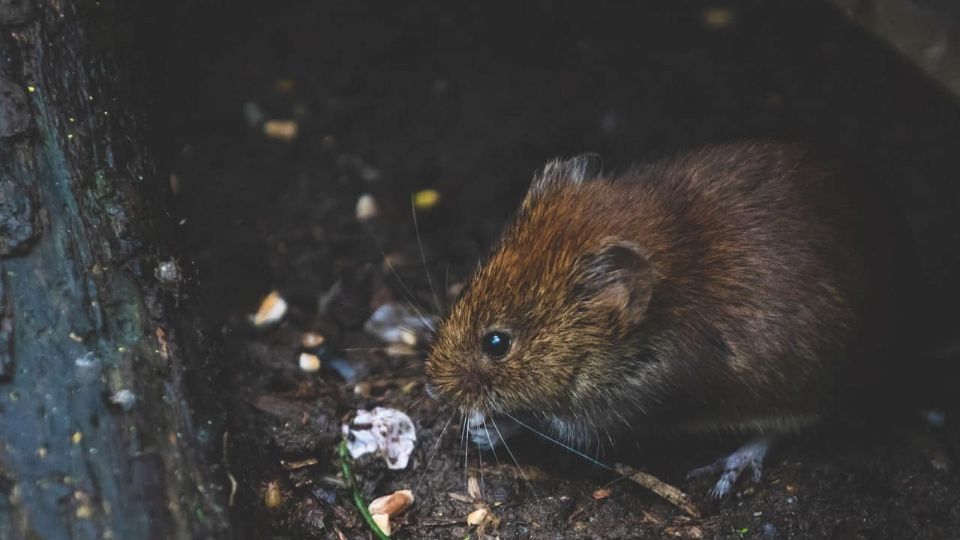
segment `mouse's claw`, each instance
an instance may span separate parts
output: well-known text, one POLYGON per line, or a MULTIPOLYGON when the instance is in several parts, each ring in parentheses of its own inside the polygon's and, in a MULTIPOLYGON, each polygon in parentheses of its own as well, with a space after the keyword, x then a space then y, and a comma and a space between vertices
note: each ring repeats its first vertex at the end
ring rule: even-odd
POLYGON ((760 439, 738 449, 727 457, 718 460, 711 464, 691 470, 687 475, 688 479, 697 478, 709 475, 720 474, 720 478, 710 491, 710 495, 715 498, 720 499, 726 496, 736 483, 743 471, 749 469, 753 482, 759 482, 763 475, 763 461, 768 451, 770 444, 768 440, 760 439))

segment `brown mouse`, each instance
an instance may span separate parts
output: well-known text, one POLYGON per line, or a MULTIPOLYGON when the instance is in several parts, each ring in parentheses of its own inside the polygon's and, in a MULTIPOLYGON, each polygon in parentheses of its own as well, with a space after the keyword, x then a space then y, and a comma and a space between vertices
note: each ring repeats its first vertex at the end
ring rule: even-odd
POLYGON ((724 472, 713 493, 722 497, 747 467, 758 477, 769 440, 813 426, 828 414, 852 383, 864 382, 863 369, 878 368, 891 350, 893 301, 889 298, 897 254, 884 208, 868 200, 875 191, 862 179, 801 145, 750 142, 708 147, 611 177, 597 171, 590 156, 551 162, 535 178, 517 214, 487 262, 480 267, 439 329, 425 369, 437 397, 466 413, 473 436, 492 445, 497 441, 486 421, 508 419, 535 426, 574 448, 584 448, 600 438, 612 441, 661 433, 732 433, 754 441, 706 470, 724 472))

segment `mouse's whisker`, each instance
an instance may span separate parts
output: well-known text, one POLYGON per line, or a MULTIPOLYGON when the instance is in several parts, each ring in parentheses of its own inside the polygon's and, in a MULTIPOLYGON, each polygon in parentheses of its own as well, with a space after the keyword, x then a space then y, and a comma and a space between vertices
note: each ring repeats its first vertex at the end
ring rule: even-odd
POLYGON ((404 303, 418 316, 420 320, 431 332, 435 332, 435 328, 424 316, 420 309, 415 305, 416 297, 401 277, 395 266, 388 256, 377 238, 368 224, 364 224, 364 227, 373 240, 382 257, 384 263, 395 278, 410 301, 404 303))
POLYGON ((479 461, 479 478, 480 498, 483 499, 484 487, 483 464, 482 453, 482 449, 479 440, 475 441, 477 449, 477 453, 479 461))
POLYGON ((469 476, 468 457, 468 453, 470 445, 468 430, 467 428, 468 420, 464 412, 463 434, 464 458, 465 486, 469 486, 469 476))
POLYGON ((484 430, 486 432, 488 444, 497 462, 498 467, 501 466, 500 460, 495 448, 493 444, 493 440, 486 423, 486 415, 484 415, 482 419, 484 430))
POLYGON ((423 267, 437 312, 438 313, 443 313, 436 290, 433 283, 426 259, 417 217, 415 200, 413 196, 411 196, 411 209, 417 242, 420 256, 423 267))
POLYGON ((447 404, 435 404, 433 412, 427 412, 430 416, 426 423, 433 424, 439 416, 447 410, 448 406, 447 404))
POLYGON ((504 412, 502 414, 533 433, 559 446, 597 466, 610 471, 615 471, 612 467, 601 462, 593 458, 581 451, 541 432, 514 417, 508 413, 504 412))
POLYGON ((517 468, 521 476, 539 503, 540 498, 537 493, 532 484, 529 480, 524 470, 515 457, 506 440, 500 431, 493 417, 491 416, 491 422, 504 446, 517 468))
POLYGON ((440 432, 425 465, 424 470, 422 473, 414 491, 418 491, 420 486, 422 483, 437 452, 445 434, 451 422, 455 415, 455 411, 450 414, 450 415, 440 432))

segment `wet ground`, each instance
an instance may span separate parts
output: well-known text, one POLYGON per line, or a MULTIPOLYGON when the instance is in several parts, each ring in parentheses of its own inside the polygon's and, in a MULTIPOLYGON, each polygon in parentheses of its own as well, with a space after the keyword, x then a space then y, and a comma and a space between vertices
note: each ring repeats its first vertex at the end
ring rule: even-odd
POLYGON ((397 538, 463 538, 479 534, 465 519, 473 509, 486 506, 499 521, 485 530, 504 538, 947 538, 960 536, 960 479, 949 465, 957 456, 960 431, 952 424, 933 429, 920 419, 878 430, 847 425, 781 446, 769 459, 765 479, 718 504, 707 500, 707 481, 686 482, 683 472, 735 447, 738 441, 679 442, 646 455, 620 456, 692 494, 705 515, 695 519, 639 488, 533 437, 512 445, 520 470, 507 454, 482 454, 461 444, 455 420, 438 443, 450 413, 438 414, 422 388, 423 343, 411 350, 389 350, 361 328, 375 307, 387 301, 412 302, 428 313, 442 313, 521 197, 534 170, 552 156, 597 151, 611 169, 706 142, 772 135, 827 143, 869 167, 897 193, 915 230, 927 281, 939 291, 930 304, 930 320, 950 325, 949 309, 960 297, 950 278, 960 266, 957 219, 960 111, 951 99, 885 48, 850 25, 827 4, 759 1, 722 3, 422 2, 401 7, 391 2, 287 1, 181 7, 166 48, 153 57, 167 67, 155 78, 157 140, 177 187, 176 208, 188 257, 183 266, 195 275, 209 318, 221 329, 224 344, 215 368, 201 373, 219 389, 224 412, 212 420, 228 426, 223 464, 237 484, 231 505, 240 538, 370 537, 342 485, 334 452, 343 419, 358 408, 389 406, 408 412, 418 428, 418 446, 408 470, 391 472, 378 460, 359 461, 355 467, 367 499, 404 488, 414 489, 418 503, 394 522, 397 538), (270 290, 278 290, 291 306, 281 325, 257 331, 247 318, 270 290), (298 365, 301 335, 309 330, 325 336, 319 372, 305 373, 298 365), (421 262, 409 197, 423 188, 439 192, 439 202, 416 213, 427 265, 421 262), (360 195, 373 194, 380 212, 364 226, 355 217, 360 195), (264 121, 295 121, 297 134, 265 136, 264 121), (468 476, 482 477, 482 496, 468 496, 468 476), (435 303, 429 281, 440 291, 435 303))

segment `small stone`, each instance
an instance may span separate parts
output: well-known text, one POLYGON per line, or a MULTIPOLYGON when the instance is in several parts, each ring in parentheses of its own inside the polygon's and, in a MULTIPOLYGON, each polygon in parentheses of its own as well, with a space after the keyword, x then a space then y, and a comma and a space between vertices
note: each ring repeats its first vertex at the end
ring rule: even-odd
POLYGON ((363 194, 358 198, 355 211, 357 220, 362 222, 369 221, 378 215, 378 206, 374 197, 369 194, 363 194))
POLYGON ((123 410, 127 412, 131 410, 135 404, 136 400, 136 396, 130 389, 121 389, 113 394, 110 398, 111 403, 119 406, 123 410))
POLYGON ((314 373, 320 370, 321 366, 321 360, 317 355, 309 353, 301 353, 299 359, 299 366, 301 370, 307 373, 314 373))
POLYGON ((372 387, 369 383, 365 382, 361 382, 354 386, 354 394, 359 397, 365 398, 369 398, 372 392, 372 387))
POLYGON ((88 504, 82 504, 76 508, 75 515, 77 519, 90 519, 93 515, 93 511, 92 507, 88 504))
POLYGON ((177 284, 181 279, 180 269, 176 261, 172 259, 169 260, 160 262, 157 266, 154 272, 155 276, 158 281, 167 285, 177 284))

